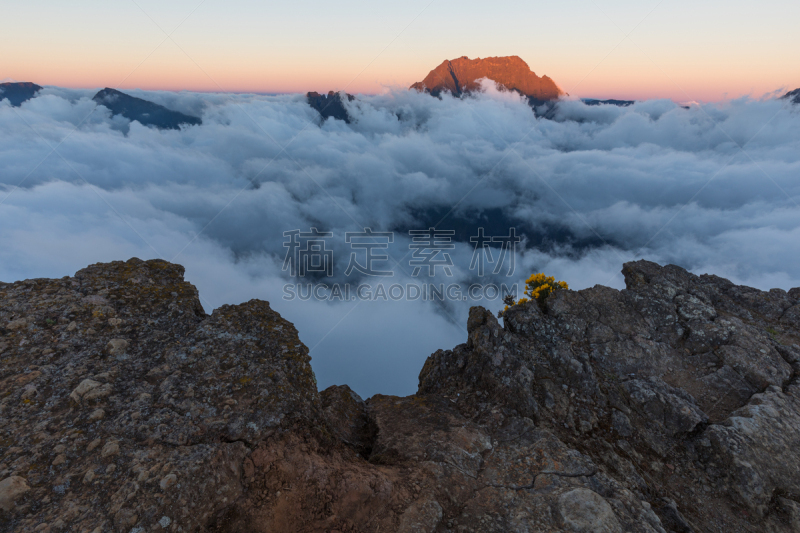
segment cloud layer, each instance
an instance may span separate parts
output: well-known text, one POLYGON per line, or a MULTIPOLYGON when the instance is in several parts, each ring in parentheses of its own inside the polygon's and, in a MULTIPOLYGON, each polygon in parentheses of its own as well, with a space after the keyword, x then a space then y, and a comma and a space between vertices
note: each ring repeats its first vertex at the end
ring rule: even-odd
MULTIPOLYGON (((470 303, 391 302, 333 303, 284 301, 284 231, 317 227, 332 232, 336 280, 343 280, 351 249, 344 243, 344 233, 362 228, 405 230, 423 228, 447 216, 441 226, 469 232, 477 226, 523 228, 528 239, 517 249, 515 282, 533 271, 545 271, 580 289, 597 283, 622 287, 621 262, 637 258, 678 264, 698 273, 711 272, 762 289, 800 286, 800 111, 786 100, 742 100, 686 109, 668 101, 645 101, 626 108, 585 105, 578 101, 560 102, 552 120, 537 118, 521 99, 486 85, 486 93, 470 99, 435 98, 409 90, 359 98, 347 104, 354 123, 320 119, 300 95, 272 96, 143 92, 130 93, 202 119, 204 125, 162 132, 114 116, 90 100, 94 92, 48 88, 18 109, 0 101, 0 280, 65 276, 95 261, 160 257, 186 265, 188 279, 199 287, 206 310, 255 298, 265 299, 296 325, 310 348, 320 386, 347 382, 362 394, 414 392, 418 370, 431 351, 465 341, 464 320, 470 303)), ((460 242, 453 251, 454 276, 436 281, 475 282, 470 242, 460 242)), ((410 281, 408 234, 398 233, 392 250, 393 283, 410 281)))

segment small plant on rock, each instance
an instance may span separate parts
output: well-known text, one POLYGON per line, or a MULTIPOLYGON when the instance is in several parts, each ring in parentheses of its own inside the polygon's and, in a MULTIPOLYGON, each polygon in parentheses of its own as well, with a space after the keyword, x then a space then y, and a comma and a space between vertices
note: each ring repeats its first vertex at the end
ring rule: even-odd
POLYGON ((526 281, 526 288, 524 294, 525 296, 515 303, 508 296, 504 301, 506 304, 504 310, 499 312, 497 316, 501 317, 511 306, 520 305, 532 300, 536 301, 540 308, 545 311, 545 302, 548 296, 556 291, 569 288, 567 283, 563 281, 555 281, 554 276, 547 276, 543 273, 534 273, 526 281))

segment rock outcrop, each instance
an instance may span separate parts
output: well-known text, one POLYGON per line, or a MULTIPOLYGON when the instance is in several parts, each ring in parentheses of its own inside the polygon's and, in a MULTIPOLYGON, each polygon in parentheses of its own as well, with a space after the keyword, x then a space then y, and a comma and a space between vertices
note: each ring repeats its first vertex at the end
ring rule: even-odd
POLYGON ((349 124, 352 121, 344 104, 343 93, 348 101, 352 101, 356 98, 351 94, 329 91, 327 95, 314 92, 308 92, 306 98, 309 105, 313 108, 318 111, 323 120, 331 118, 342 120, 349 124))
POLYGON ((184 114, 146 100, 130 96, 115 89, 105 88, 97 93, 93 98, 95 102, 106 107, 111 111, 112 115, 120 115, 132 121, 137 121, 146 126, 154 126, 160 129, 179 129, 183 125, 200 125, 203 121, 199 118, 184 114))
POLYGON ((789 92, 781 98, 789 99, 795 104, 800 104, 800 89, 796 89, 794 90, 789 92))
POLYGON ((421 371, 419 393, 405 398, 378 395, 365 401, 344 385, 318 392, 306 349, 293 327, 262 301, 222 307, 207 316, 181 267, 164 262, 134 260, 90 266, 71 277, 0 285, 0 531, 62 531, 387 532, 434 532, 583 531, 588 532, 797 531, 800 524, 800 289, 761 292, 712 276, 696 276, 676 267, 641 261, 624 265, 627 289, 620 291, 599 286, 587 290, 555 292, 542 311, 534 302, 512 307, 500 322, 480 306, 470 310, 467 343, 432 354, 421 371))
POLYGON ((409 88, 428 92, 437 97, 442 91, 448 91, 456 97, 479 89, 478 79, 487 78, 492 80, 504 89, 517 92, 527 97, 532 104, 539 104, 555 100, 565 94, 549 76, 540 77, 531 71, 527 63, 517 56, 480 58, 472 59, 464 56, 453 60, 446 60, 432 71, 420 82, 415 83, 409 88))
POLYGON ((0 83, 0 101, 7 98, 13 107, 19 107, 23 103, 28 100, 35 97, 42 87, 34 83, 28 82, 9 82, 5 83, 0 83))
POLYGON ((797 379, 800 357, 800 290, 760 292, 714 276, 695 276, 682 269, 640 261, 624 265, 627 290, 617 291, 603 287, 558 293, 548 300, 545 314, 534 304, 515 306, 504 314, 504 327, 488 312, 476 307, 471 311, 469 342, 450 351, 439 351, 428 360, 420 376, 420 394, 455 396, 476 413, 498 403, 554 434, 561 442, 591 458, 599 472, 606 473, 653 507, 667 530, 793 531, 800 492, 800 390, 797 379))

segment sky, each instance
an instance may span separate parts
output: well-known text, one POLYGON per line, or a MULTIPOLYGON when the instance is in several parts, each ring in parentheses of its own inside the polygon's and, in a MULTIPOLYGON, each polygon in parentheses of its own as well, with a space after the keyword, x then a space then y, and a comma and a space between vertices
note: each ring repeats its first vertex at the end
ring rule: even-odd
POLYGON ((756 3, 739 0, 654 0, 499 1, 408 0, 404 2, 326 1, 263 2, 251 0, 106 1, 93 0, 34 0, 4 3, 0 23, 0 80, 26 81, 71 88, 99 88, 274 93, 339 90, 369 94, 410 86, 447 58, 519 55, 539 75, 549 75, 567 92, 577 97, 639 99, 667 98, 676 101, 718 101, 747 95, 754 98, 800 87, 800 32, 796 32, 800 3, 786 0, 768 0, 756 3))

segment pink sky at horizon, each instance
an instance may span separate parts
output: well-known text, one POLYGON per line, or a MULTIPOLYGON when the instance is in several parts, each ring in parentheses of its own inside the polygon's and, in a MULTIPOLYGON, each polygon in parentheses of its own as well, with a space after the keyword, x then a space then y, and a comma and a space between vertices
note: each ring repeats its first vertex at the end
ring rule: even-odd
POLYGON ((77 0, 68 6, 51 0, 34 0, 6 7, 0 26, 0 78, 73 88, 101 88, 222 92, 290 93, 311 91, 346 90, 352 93, 376 93, 391 88, 407 88, 447 58, 518 55, 539 75, 548 75, 565 91, 576 97, 635 99, 666 98, 678 101, 716 101, 747 96, 759 98, 800 87, 800 39, 793 25, 800 15, 800 4, 774 0, 762 2, 755 13, 750 2, 711 0, 699 5, 681 0, 665 6, 656 1, 635 3, 629 0, 579 1, 558 5, 508 2, 490 10, 473 0, 455 4, 446 0, 413 0, 394 11, 359 0, 348 0, 335 11, 324 11, 326 4, 311 0, 293 6, 261 4, 250 0, 234 0, 228 4, 183 0, 164 4, 149 0, 108 5, 86 0, 77 0))
MULTIPOLYGON (((144 69, 129 76, 119 69, 101 67, 102 72, 65 72, 59 68, 40 70, 32 69, 20 69, 1 81, 31 81, 38 84, 78 89, 112 87, 122 90, 138 89, 147 90, 248 93, 303 93, 310 91, 346 90, 351 93, 373 94, 392 89, 406 89, 413 83, 421 80, 441 61, 398 72, 382 72, 383 76, 350 75, 356 68, 324 73, 318 71, 304 72, 289 68, 289 73, 275 78, 256 72, 249 72, 244 68, 238 71, 227 68, 216 70, 210 79, 206 72, 193 73, 190 69, 171 71, 164 69, 144 69)), ((530 68, 539 75, 548 75, 565 91, 576 97, 587 98, 649 99, 664 98, 679 101, 702 101, 711 102, 748 96, 755 99, 783 94, 800 86, 800 78, 795 84, 766 79, 755 83, 722 73, 711 82, 701 80, 686 72, 666 78, 665 84, 644 75, 637 79, 634 74, 617 77, 606 71, 585 79, 563 67, 555 72, 539 69, 527 59, 530 68)))

